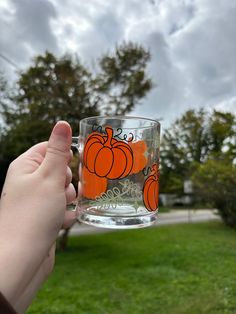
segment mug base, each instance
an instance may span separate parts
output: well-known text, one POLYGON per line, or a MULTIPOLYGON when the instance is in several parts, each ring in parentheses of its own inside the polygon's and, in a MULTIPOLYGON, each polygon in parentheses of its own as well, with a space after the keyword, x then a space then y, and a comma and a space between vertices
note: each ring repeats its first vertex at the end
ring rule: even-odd
POLYGON ((155 212, 146 215, 140 216, 107 216, 91 214, 91 213, 85 211, 79 214, 78 220, 83 223, 93 226, 102 228, 117 229, 134 229, 147 227, 152 225, 156 223, 157 217, 157 213, 155 212))

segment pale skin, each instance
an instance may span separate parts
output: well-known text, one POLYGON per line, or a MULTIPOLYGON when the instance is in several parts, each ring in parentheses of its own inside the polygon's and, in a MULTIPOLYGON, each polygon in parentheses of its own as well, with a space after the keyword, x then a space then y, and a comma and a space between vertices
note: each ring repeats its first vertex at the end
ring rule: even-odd
POLYGON ((71 159, 71 129, 68 123, 62 121, 57 123, 52 132, 48 142, 39 143, 31 148, 11 163, 6 178, 2 193, 0 207, 0 290, 5 297, 19 314, 24 313, 32 301, 36 293, 53 269, 55 254, 55 243, 58 233, 62 226, 67 227, 74 223, 76 216, 76 212, 72 211, 66 211, 66 205, 72 202, 76 198, 76 193, 74 187, 71 183, 72 175, 68 164, 71 159))

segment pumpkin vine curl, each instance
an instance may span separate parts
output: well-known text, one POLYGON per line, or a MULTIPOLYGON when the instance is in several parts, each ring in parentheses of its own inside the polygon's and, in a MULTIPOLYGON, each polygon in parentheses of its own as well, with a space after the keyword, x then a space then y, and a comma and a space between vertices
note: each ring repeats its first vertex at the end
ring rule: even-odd
POLYGON ((103 193, 93 201, 89 202, 92 206, 96 206, 99 209, 115 209, 117 206, 121 206, 128 203, 126 202, 131 200, 131 201, 135 203, 142 200, 142 191, 138 185, 127 179, 123 182, 119 182, 121 189, 117 187, 115 187, 105 193, 103 193))

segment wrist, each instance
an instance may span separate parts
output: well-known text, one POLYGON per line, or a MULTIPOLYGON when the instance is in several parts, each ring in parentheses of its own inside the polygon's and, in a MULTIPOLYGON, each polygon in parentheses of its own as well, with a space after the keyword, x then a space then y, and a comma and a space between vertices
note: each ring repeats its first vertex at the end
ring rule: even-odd
POLYGON ((14 308, 19 299, 21 294, 25 289, 30 282, 32 277, 33 277, 41 263, 43 258, 40 259, 38 254, 35 254, 34 246, 27 243, 26 241, 19 238, 14 238, 6 233, 2 234, 2 230, 0 225, 0 248, 1 246, 0 255, 0 290, 5 297, 14 308))
POLYGON ((5 297, 13 307, 17 301, 21 290, 25 284, 24 274, 24 270, 22 270, 22 265, 19 264, 21 259, 19 256, 19 249, 10 243, 7 243, 1 236, 0 245, 1 249, 0 254, 0 290, 5 297))

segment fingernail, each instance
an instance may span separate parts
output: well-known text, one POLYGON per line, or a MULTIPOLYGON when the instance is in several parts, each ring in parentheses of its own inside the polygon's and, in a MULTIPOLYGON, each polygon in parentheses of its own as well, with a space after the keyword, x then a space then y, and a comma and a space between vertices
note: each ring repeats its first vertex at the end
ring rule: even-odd
POLYGON ((69 124, 65 121, 60 121, 54 126, 53 131, 54 134, 62 137, 67 138, 71 136, 71 128, 69 124))

